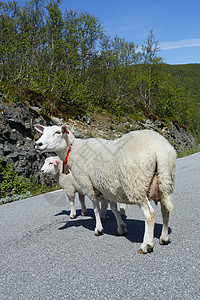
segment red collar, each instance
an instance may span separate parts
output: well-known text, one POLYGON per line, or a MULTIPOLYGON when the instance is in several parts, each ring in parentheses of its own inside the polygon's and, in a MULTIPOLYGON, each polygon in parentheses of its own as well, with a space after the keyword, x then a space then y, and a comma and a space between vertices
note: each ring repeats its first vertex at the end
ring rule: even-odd
POLYGON ((67 155, 65 159, 64 164, 65 166, 68 162, 69 156, 71 149, 71 144, 68 149, 67 155))

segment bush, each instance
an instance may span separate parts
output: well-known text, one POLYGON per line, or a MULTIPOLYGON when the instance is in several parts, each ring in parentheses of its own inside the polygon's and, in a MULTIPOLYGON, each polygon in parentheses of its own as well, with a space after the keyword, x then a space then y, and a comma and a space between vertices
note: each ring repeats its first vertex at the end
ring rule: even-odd
POLYGON ((2 157, 0 160, 0 198, 3 198, 7 196, 16 195, 21 195, 25 194, 33 189, 35 185, 35 181, 33 179, 29 180, 23 175, 19 177, 18 173, 14 170, 14 167, 12 163, 6 163, 4 159, 2 157))
POLYGON ((16 195, 8 196, 4 198, 1 198, 0 201, 0 205, 2 204, 9 203, 15 201, 21 200, 26 198, 31 197, 31 193, 30 192, 26 192, 26 194, 20 195, 16 195))

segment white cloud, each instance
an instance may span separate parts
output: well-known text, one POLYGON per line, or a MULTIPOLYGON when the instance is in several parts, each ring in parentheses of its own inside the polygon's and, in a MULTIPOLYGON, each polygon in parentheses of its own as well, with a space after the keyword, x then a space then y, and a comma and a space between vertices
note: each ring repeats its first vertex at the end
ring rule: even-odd
POLYGON ((160 49, 163 50, 175 49, 182 48, 195 47, 200 46, 200 38, 195 38, 197 39, 191 39, 175 41, 162 42, 160 43, 159 44, 160 49))

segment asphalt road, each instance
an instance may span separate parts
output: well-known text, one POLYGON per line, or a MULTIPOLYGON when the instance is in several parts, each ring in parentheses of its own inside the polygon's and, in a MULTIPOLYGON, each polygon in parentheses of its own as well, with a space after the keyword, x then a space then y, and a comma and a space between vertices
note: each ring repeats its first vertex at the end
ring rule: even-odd
POLYGON ((98 237, 93 236, 95 224, 91 201, 87 200, 88 216, 83 218, 80 214, 80 205, 77 200, 78 217, 74 220, 69 219, 69 205, 67 199, 62 191, 47 194, 0 206, 0 299, 24 300, 35 299, 45 299, 93 300, 98 299, 102 300, 129 299, 180 299, 195 300, 200 299, 200 235, 200 153, 177 160, 176 181, 174 196, 174 211, 171 215, 170 219, 171 243, 166 246, 159 245, 159 238, 162 223, 160 207, 152 204, 156 211, 155 242, 154 252, 146 255, 136 253, 143 239, 144 227, 144 219, 142 213, 137 206, 128 206, 126 211, 127 215, 126 221, 128 230, 128 234, 124 237, 116 237, 116 224, 112 213, 109 209, 104 223, 105 235, 98 237))

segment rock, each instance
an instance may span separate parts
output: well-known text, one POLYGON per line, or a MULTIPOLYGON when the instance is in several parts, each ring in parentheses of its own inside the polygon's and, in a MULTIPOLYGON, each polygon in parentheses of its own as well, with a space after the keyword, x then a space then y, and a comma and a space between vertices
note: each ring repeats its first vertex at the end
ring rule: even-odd
POLYGON ((92 119, 92 117, 88 114, 86 114, 86 115, 82 117, 82 121, 89 125, 91 125, 92 119))
POLYGON ((34 111, 38 113, 42 112, 40 111, 42 110, 38 107, 31 106, 30 108, 34 111))
POLYGON ((0 157, 4 158, 6 162, 14 164, 14 168, 20 175, 24 173, 26 177, 30 177, 33 174, 35 178, 38 178, 40 182, 44 181, 40 173, 40 169, 47 155, 43 154, 39 156, 34 148, 34 141, 36 134, 34 126, 37 122, 41 123, 45 125, 54 125, 54 123, 48 118, 40 113, 40 110, 27 107, 24 103, 14 104, 11 106, 0 101, 0 139, 1 143, 0 152, 0 157))
MULTIPOLYGON (((41 124, 45 126, 56 125, 62 125, 64 120, 52 117, 50 118, 42 114, 41 110, 36 107, 28 107, 22 103, 18 103, 11 106, 1 100, 2 96, 0 93, 0 157, 3 156, 6 162, 14 164, 14 168, 20 175, 24 173, 27 178, 32 175, 40 182, 44 183, 45 179, 40 171, 46 157, 51 155, 48 153, 40 155, 34 150, 34 140, 41 135, 34 130, 34 124, 41 124)), ((149 129, 157 131, 168 139, 177 151, 181 152, 194 147, 197 142, 197 138, 189 133, 184 127, 174 120, 168 126, 163 122, 159 120, 155 120, 145 119, 132 124, 131 121, 124 123, 116 124, 99 119, 96 123, 88 113, 81 120, 68 119, 69 127, 74 134, 76 138, 99 137, 107 139, 114 139, 119 138, 123 134, 132 130, 136 130, 149 129)))
POLYGON ((58 118, 54 117, 51 117, 51 119, 56 125, 61 126, 63 125, 63 119, 58 118))
POLYGON ((142 130, 143 129, 148 129, 153 130, 158 132, 168 139, 174 147, 178 152, 183 152, 192 148, 197 144, 198 139, 188 132, 185 128, 180 126, 177 122, 173 121, 174 122, 170 122, 170 129, 163 123, 159 120, 154 121, 154 122, 148 119, 147 120, 139 121, 136 122, 136 129, 142 130))

